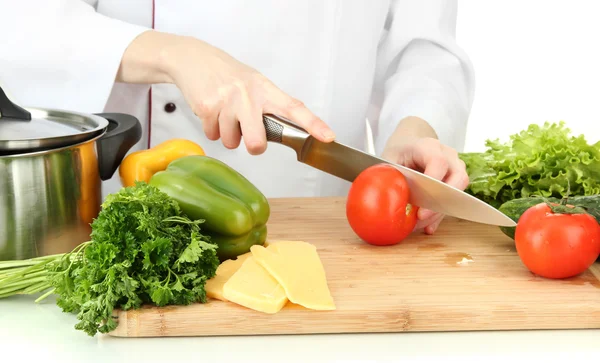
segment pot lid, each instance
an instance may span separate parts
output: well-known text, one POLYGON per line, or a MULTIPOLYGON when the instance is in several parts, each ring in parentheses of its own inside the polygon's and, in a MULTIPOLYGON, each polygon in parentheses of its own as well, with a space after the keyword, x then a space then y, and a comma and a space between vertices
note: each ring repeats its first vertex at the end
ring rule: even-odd
POLYGON ((0 87, 0 154, 10 154, 45 150, 73 145, 97 136, 103 133, 109 124, 107 120, 95 115, 68 111, 33 108, 26 109, 12 103, 0 87))

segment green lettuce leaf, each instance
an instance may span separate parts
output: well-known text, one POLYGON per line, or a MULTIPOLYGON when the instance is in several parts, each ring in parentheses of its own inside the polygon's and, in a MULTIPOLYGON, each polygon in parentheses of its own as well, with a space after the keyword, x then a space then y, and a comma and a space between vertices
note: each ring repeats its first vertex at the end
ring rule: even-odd
POLYGON ((509 142, 502 143, 498 140, 486 140, 486 151, 478 153, 461 153, 460 158, 465 162, 470 179, 466 192, 496 207, 511 199, 535 195, 561 197, 567 195, 589 195, 600 194, 600 141, 592 145, 586 141, 584 135, 572 136, 570 129, 565 127, 565 122, 558 123, 545 123, 541 126, 536 124, 529 125, 527 129, 510 136, 509 142))

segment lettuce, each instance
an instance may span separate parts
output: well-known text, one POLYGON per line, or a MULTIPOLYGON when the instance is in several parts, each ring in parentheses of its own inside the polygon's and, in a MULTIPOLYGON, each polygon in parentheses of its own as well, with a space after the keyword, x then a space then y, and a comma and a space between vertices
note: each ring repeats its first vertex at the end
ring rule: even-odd
POLYGON ((486 140, 486 151, 477 153, 461 153, 460 157, 466 164, 470 182, 466 192, 496 207, 509 200, 534 195, 548 197, 563 197, 567 194, 572 195, 589 195, 600 194, 600 142, 590 145, 583 135, 571 136, 563 121, 559 123, 546 123, 542 126, 535 124, 530 125, 527 129, 510 136, 510 142, 502 143, 498 140, 486 140))

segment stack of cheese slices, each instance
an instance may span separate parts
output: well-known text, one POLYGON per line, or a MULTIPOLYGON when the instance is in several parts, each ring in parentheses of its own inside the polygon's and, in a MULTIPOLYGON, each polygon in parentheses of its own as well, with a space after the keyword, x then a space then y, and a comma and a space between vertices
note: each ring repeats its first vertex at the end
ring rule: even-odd
POLYGON ((301 241, 273 241, 262 246, 258 245, 252 246, 250 252, 239 256, 235 259, 222 262, 216 272, 216 276, 206 282, 206 291, 209 298, 232 302, 250 309, 271 314, 277 313, 289 302, 314 310, 335 310, 335 305, 327 283, 325 271, 315 246, 309 243, 301 241))

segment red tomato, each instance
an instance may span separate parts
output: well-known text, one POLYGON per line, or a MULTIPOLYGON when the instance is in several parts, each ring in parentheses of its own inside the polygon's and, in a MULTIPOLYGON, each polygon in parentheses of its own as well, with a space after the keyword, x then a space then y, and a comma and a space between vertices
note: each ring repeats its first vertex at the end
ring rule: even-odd
POLYGON ((370 244, 380 246, 397 244, 406 238, 414 229, 417 222, 417 215, 418 207, 408 204, 410 193, 408 184, 404 176, 399 170, 388 164, 379 164, 366 169, 355 179, 348 193, 346 208, 347 219, 354 232, 364 241, 370 244))
POLYGON ((522 261, 531 272, 543 277, 557 279, 566 278, 578 275, 586 270, 593 264, 600 254, 600 227, 595 218, 583 211, 577 213, 554 211, 545 203, 541 203, 528 209, 519 219, 515 233, 516 250, 522 261))

